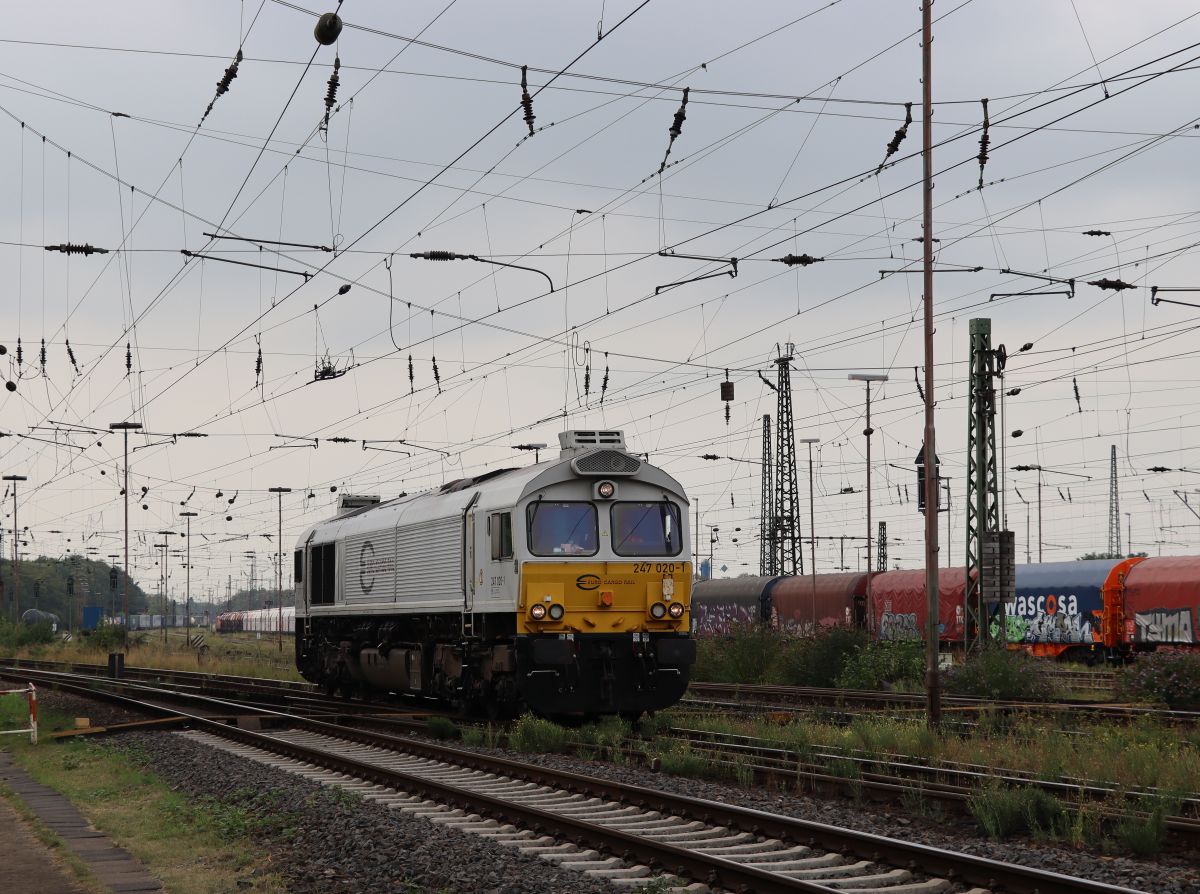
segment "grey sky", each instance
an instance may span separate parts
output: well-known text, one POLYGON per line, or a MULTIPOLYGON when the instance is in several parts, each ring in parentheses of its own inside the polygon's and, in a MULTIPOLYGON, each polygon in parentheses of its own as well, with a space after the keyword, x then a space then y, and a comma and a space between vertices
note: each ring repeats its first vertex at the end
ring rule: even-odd
MULTIPOLYGON (((794 396, 799 436, 818 436, 817 533, 864 534, 863 484, 862 388, 845 377, 859 368, 891 373, 875 400, 876 518, 888 521, 893 562, 921 563, 912 460, 921 438, 914 370, 921 358, 919 276, 878 274, 919 258, 918 120, 889 168, 873 176, 909 100, 920 111, 917 5, 869 0, 829 3, 526 3, 345 1, 340 44, 314 52, 313 15, 283 3, 32 3, 11 18, 0 76, 3 263, 8 285, 0 309, 3 378, 16 380, 16 337, 25 355, 17 392, 0 391, 0 431, 74 443, 81 450, 18 437, 0 441, 0 468, 29 475, 20 520, 35 536, 27 552, 57 554, 85 543, 107 555, 119 544, 118 440, 37 429, 139 418, 154 432, 202 431, 209 436, 134 453, 132 526, 141 533, 172 526, 190 492, 199 590, 218 587, 243 568, 242 551, 274 552, 275 484, 295 488, 284 507, 284 542, 331 507, 331 489, 388 496, 529 458, 511 445, 555 441, 563 426, 623 428, 631 445, 678 477, 724 536, 716 557, 734 574, 757 567, 758 466, 697 459, 702 452, 757 460, 761 416, 775 407, 760 379, 779 343, 797 343, 794 396), (520 118, 520 65, 529 65, 531 91, 594 43, 602 11, 605 39, 534 99, 535 137, 520 118), (657 250, 739 259, 738 272, 654 294, 656 286, 729 266, 654 256, 657 250), (269 251, 201 236, 222 221, 232 234, 346 249, 269 251), (435 248, 531 266, 550 276, 468 262, 430 264, 407 255, 435 248), (254 15, 237 76, 193 139, 193 131, 254 15), (181 248, 317 274, 310 278, 182 257, 181 248), (683 86, 691 87, 686 121, 662 177, 656 177, 683 86), (68 241, 131 250, 69 259, 38 247, 68 241), (343 66, 328 132, 317 132, 335 51, 343 66), (738 387, 728 427, 717 389, 727 367, 738 387), (827 259, 803 270, 768 262, 792 251, 827 259), (324 354, 346 376, 312 382, 324 354), (36 354, 47 339, 45 376, 36 354)), ((1172 491, 1197 490, 1195 474, 1150 475, 1146 467, 1197 468, 1193 308, 1149 304, 1149 286, 1199 284, 1192 245, 1200 225, 1193 163, 1200 18, 1189 4, 1099 2, 1012 2, 937 2, 934 135, 939 139, 936 188, 939 265, 987 268, 937 277, 938 449, 954 487, 951 559, 962 561, 967 320, 990 315, 996 343, 1035 348, 1011 360, 1006 385, 1024 390, 1007 404, 1007 459, 1092 477, 1049 476, 1043 496, 1048 560, 1106 548, 1109 445, 1118 444, 1122 510, 1131 513, 1135 549, 1194 552, 1200 522, 1172 491), (987 298, 1037 286, 1000 268, 1079 278, 1075 297, 987 298), (991 155, 978 191, 980 97, 990 97, 991 155), (1118 295, 1083 284, 1104 275, 1139 285, 1118 295)), ((1032 476, 1010 474, 1007 511, 1024 559, 1026 510, 1012 489, 1033 500, 1032 476)), ((148 549, 139 547, 135 575, 153 581, 148 549)), ((818 570, 833 570, 838 551, 819 549, 818 570)))

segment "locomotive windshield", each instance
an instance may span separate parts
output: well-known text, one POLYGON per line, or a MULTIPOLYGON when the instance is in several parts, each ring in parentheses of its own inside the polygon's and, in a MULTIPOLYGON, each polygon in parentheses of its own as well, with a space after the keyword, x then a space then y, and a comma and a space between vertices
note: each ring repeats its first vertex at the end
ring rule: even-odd
POLYGON ((528 505, 527 512, 530 551, 537 556, 594 555, 598 552, 598 531, 596 507, 592 504, 581 502, 555 502, 539 501, 528 505))
POLYGON ((678 505, 664 501, 653 502, 617 502, 612 505, 612 528, 613 550, 617 555, 630 557, 679 555, 682 548, 682 535, 678 505))

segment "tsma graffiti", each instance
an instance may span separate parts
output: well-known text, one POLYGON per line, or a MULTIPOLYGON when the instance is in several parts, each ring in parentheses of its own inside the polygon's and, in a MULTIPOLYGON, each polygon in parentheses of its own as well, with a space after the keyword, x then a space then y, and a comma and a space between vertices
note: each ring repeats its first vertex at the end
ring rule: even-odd
POLYGON ((879 623, 880 629, 879 635, 881 640, 915 640, 920 638, 917 623, 917 615, 913 613, 894 613, 889 611, 881 614, 879 623))
POLYGON ((1192 616, 1190 608, 1181 609, 1160 609, 1135 613, 1136 632, 1134 638, 1136 642, 1194 643, 1192 616))

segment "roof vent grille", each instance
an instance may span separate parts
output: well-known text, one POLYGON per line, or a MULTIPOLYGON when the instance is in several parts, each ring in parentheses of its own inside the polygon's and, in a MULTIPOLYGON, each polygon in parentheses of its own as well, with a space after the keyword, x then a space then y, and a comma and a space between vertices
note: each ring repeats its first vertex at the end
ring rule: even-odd
POLYGON ((576 474, 588 476, 633 476, 639 471, 642 462, 625 452, 614 450, 593 450, 585 453, 571 463, 576 474))

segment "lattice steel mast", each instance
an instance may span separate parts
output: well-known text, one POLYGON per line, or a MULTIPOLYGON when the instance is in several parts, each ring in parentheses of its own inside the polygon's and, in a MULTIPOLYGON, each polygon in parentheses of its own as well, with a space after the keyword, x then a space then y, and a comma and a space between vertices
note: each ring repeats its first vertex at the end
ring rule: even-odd
POLYGON ((779 575, 798 575, 804 572, 800 540, 798 481, 795 448, 795 439, 790 382, 790 366, 794 345, 789 343, 781 350, 776 362, 778 367, 777 390, 778 404, 776 418, 777 433, 775 459, 776 464, 775 507, 775 566, 772 573, 779 575))
POLYGON ((774 525, 773 516, 775 500, 774 477, 774 466, 772 456, 771 416, 765 413, 762 419, 763 430, 761 471, 762 477, 761 516, 760 525, 760 575, 773 577, 776 573, 775 568, 776 553, 774 541, 774 525))
POLYGON ((1117 445, 1111 445, 1110 462, 1109 522, 1108 529, 1108 552, 1111 558, 1119 558, 1123 555, 1122 547, 1117 470, 1117 445))
POLYGON ((970 319, 970 382, 968 394, 966 576, 964 640, 967 651, 979 650, 988 639, 989 607, 1000 603, 1000 533, 995 424, 995 397, 994 378, 997 374, 997 353, 991 346, 991 320, 984 318, 970 319))

